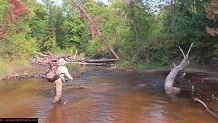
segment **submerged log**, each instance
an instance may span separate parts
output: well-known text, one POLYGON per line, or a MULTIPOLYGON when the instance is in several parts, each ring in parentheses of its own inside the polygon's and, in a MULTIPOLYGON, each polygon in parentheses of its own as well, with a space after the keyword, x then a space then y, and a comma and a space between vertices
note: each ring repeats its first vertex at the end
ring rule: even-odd
POLYGON ((208 107, 204 102, 197 98, 194 98, 194 101, 200 102, 206 109, 206 111, 207 111, 212 115, 217 118, 218 118, 218 116, 213 113, 209 107, 208 109, 208 107))

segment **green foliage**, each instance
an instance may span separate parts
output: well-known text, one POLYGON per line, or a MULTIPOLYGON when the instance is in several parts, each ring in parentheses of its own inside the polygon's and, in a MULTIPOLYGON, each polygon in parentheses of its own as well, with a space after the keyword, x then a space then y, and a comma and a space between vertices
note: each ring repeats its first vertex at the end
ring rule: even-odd
POLYGON ((151 61, 157 62, 161 64, 162 65, 167 65, 168 63, 168 58, 166 57, 169 57, 165 55, 162 48, 155 48, 157 49, 153 49, 153 56, 151 57, 151 61))
POLYGON ((199 58, 203 61, 210 59, 211 59, 212 56, 211 51, 214 52, 216 48, 214 47, 217 43, 217 37, 213 37, 208 34, 207 33, 205 29, 206 25, 210 25, 210 21, 206 18, 206 14, 205 10, 209 4, 207 0, 204 0, 196 2, 195 1, 179 0, 178 2, 177 13, 175 23, 175 35, 177 40, 175 40, 175 44, 177 44, 187 50, 191 43, 194 43, 193 53, 197 53, 197 52, 194 51, 198 51, 198 59, 199 58))
MULTIPOLYGON (((218 24, 207 19, 205 10, 209 4, 208 0, 193 1, 187 0, 176 0, 175 13, 171 12, 171 6, 165 3, 158 14, 153 14, 150 0, 140 1, 131 1, 136 3, 134 7, 126 3, 117 0, 113 1, 111 5, 104 5, 103 3, 92 0, 81 1, 81 6, 86 10, 87 14, 93 18, 107 43, 123 59, 123 63, 118 63, 122 66, 132 66, 138 69, 145 69, 157 67, 165 67, 172 61, 183 58, 179 50, 179 46, 186 52, 192 42, 194 45, 190 55, 196 55, 197 62, 209 62, 209 60, 217 60, 218 52, 217 43, 218 37, 208 35, 204 27, 216 27, 218 24), (174 25, 171 24, 175 21, 174 25)), ((23 59, 20 64, 26 63, 25 60, 29 58, 35 51, 44 52, 50 51, 56 54, 68 54, 73 55, 76 51, 89 57, 100 58, 104 57, 109 58, 114 58, 111 52, 106 45, 103 44, 97 34, 91 34, 90 29, 91 23, 86 19, 82 17, 80 12, 71 6, 71 0, 64 0, 64 6, 56 6, 52 0, 43 0, 43 4, 38 3, 34 0, 23 0, 21 3, 31 14, 24 14, 18 22, 14 23, 10 21, 6 23, 7 10, 14 7, 4 0, 0 0, 1 5, 0 10, 0 32, 5 31, 5 30, 11 33, 9 34, 5 34, 3 39, 1 33, 0 34, 0 52, 3 59, 9 59, 15 61, 20 58, 23 59)))
POLYGON ((218 44, 216 45, 215 46, 215 51, 213 53, 214 56, 213 56, 212 60, 218 60, 218 44))
POLYGON ((81 69, 79 65, 78 64, 70 63, 71 64, 66 64, 67 69, 68 67, 69 73, 73 73, 77 75, 76 76, 81 74, 81 69))
POLYGON ((140 70, 138 71, 153 69, 160 70, 165 69, 167 69, 171 66, 167 65, 161 65, 160 62, 154 62, 156 61, 151 62, 147 61, 147 62, 142 60, 135 62, 127 60, 123 60, 122 62, 118 62, 114 65, 116 66, 120 67, 119 68, 135 70, 140 70))
POLYGON ((149 60, 149 57, 143 55, 147 53, 151 54, 150 53, 149 49, 146 48, 146 43, 149 42, 149 38, 152 37, 159 35, 162 31, 162 25, 159 23, 154 15, 148 11, 145 11, 148 9, 147 6, 140 2, 136 3, 141 6, 137 6, 133 8, 132 8, 127 4, 121 2, 117 2, 112 5, 117 8, 121 15, 122 21, 126 22, 120 27, 121 31, 119 30, 121 33, 122 38, 117 38, 120 39, 121 43, 117 43, 119 48, 124 52, 123 57, 126 59, 133 61, 137 61, 142 58, 145 58, 144 60, 149 60), (138 39, 137 37, 136 35, 138 35, 138 39))
POLYGON ((136 62, 134 68, 136 68, 138 70, 143 70, 156 69, 157 70, 168 69, 169 68, 168 64, 167 66, 165 65, 161 65, 160 62, 151 62, 139 61, 137 64, 136 62))
POLYGON ((21 57, 19 58, 13 59, 13 60, 9 62, 10 66, 24 66, 27 67, 32 65, 29 63, 29 59, 28 59, 25 57, 21 57))
POLYGON ((20 35, 13 35, 6 39, 9 41, 6 45, 9 47, 6 50, 5 55, 12 57, 10 58, 16 58, 14 59, 18 58, 23 57, 29 58, 29 56, 30 56, 36 51, 37 51, 38 48, 35 40, 31 38, 26 38, 25 40, 23 33, 18 34, 20 35))
POLYGON ((3 23, 4 22, 7 20, 5 18, 7 13, 3 12, 11 8, 12 7, 9 3, 8 5, 8 2, 4 0, 0 0, 1 5, 0 10, 0 23, 1 21, 0 26, 2 29, 3 23))
POLYGON ((94 41, 94 43, 91 43, 87 44, 85 55, 89 57, 94 56, 92 55, 97 55, 98 51, 98 50, 102 45, 99 40, 95 40, 97 41, 94 41))
POLYGON ((48 50, 50 50, 56 46, 56 42, 55 21, 56 23, 55 18, 57 14, 56 8, 57 8, 52 1, 48 0, 43 0, 44 4, 43 5, 35 3, 35 7, 33 9, 34 16, 32 18, 30 22, 31 29, 33 37, 37 40, 38 46, 39 46, 41 51, 44 52, 48 50))
POLYGON ((114 64, 120 68, 129 69, 133 69, 133 62, 132 62, 128 60, 123 59, 122 62, 116 62, 116 64, 114 64))
POLYGON ((63 29, 68 31, 65 32, 64 40, 63 41, 59 41, 59 45, 63 48, 68 48, 73 46, 74 45, 78 47, 79 49, 81 45, 81 39, 83 31, 84 25, 80 20, 78 16, 74 16, 70 14, 73 14, 71 13, 69 14, 68 14, 63 23, 63 29))
MULTIPOLYGON (((0 47, 0 52, 1 54, 4 58, 17 59, 21 57, 29 58, 33 53, 35 51, 38 49, 36 42, 31 36, 30 33, 31 28, 29 26, 29 19, 31 16, 24 14, 16 23, 12 21, 6 23, 4 20, 3 25, 7 25, 8 33, 8 34, 4 36, 5 37, 0 40, 1 41, 1 45, 3 45, 3 47, 0 47)), ((7 15, 3 14, 3 16, 1 16, 1 19, 6 18, 7 15)), ((0 31, 4 30, 4 26, 0 26, 0 31)), ((29 3, 28 2, 24 4, 23 5, 23 6, 27 5, 27 7, 29 3)), ((6 2, 4 5, 10 4, 6 2)), ((3 11, 5 11, 7 10, 5 7, 3 11)), ((13 6, 9 6, 7 7, 11 7, 13 6)), ((1 6, 0 8, 2 8, 1 6)))

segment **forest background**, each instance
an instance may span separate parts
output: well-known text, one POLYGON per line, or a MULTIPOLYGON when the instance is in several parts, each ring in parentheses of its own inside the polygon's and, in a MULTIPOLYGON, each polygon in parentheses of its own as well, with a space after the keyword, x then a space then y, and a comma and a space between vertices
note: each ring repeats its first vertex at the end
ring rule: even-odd
POLYGON ((105 5, 102 1, 86 0, 77 1, 71 0, 64 0, 62 5, 55 4, 53 0, 42 0, 42 3, 37 2, 37 0, 0 0, 0 76, 10 73, 10 66, 23 66, 28 65, 30 59, 36 56, 36 52, 46 53, 48 50, 55 54, 69 54, 73 56, 77 49, 79 57, 100 58, 114 58, 114 56, 103 42, 99 38, 96 34, 96 31, 90 21, 86 19, 72 3, 75 2, 84 8, 89 15, 93 18, 107 42, 122 60, 116 64, 126 68, 141 70, 152 69, 170 68, 173 62, 180 61, 183 57, 179 48, 180 47, 186 52, 192 43, 194 44, 190 54, 190 65, 193 69, 197 69, 211 71, 218 71, 218 36, 217 25, 218 4, 217 0, 152 0, 109 0, 110 4, 105 5))

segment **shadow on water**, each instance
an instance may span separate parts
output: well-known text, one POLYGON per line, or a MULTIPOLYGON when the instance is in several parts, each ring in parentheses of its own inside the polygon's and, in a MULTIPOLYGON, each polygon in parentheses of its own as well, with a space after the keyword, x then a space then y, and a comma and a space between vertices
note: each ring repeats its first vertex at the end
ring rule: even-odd
POLYGON ((217 85, 216 83, 204 85, 198 82, 189 84, 178 84, 183 90, 178 94, 166 94, 164 88, 164 78, 166 77, 144 72, 106 72, 98 70, 94 70, 85 73, 85 74, 71 82, 65 83, 63 85, 62 101, 54 104, 52 102, 54 95, 51 84, 45 80, 23 79, 20 81, 16 79, 7 81, 0 81, 0 98, 1 102, 0 105, 1 109, 0 113, 0 117, 28 117, 39 118, 40 123, 94 123, 109 123, 113 122, 122 123, 180 123, 184 122, 201 123, 207 122, 208 123, 216 123, 218 120, 216 119, 207 112, 202 105, 193 101, 193 96, 197 97, 205 102, 209 107, 218 108, 218 103, 210 98, 211 94, 218 95, 217 85), (195 89, 194 93, 189 89, 194 83, 195 89), (78 87, 82 85, 84 89, 78 87))

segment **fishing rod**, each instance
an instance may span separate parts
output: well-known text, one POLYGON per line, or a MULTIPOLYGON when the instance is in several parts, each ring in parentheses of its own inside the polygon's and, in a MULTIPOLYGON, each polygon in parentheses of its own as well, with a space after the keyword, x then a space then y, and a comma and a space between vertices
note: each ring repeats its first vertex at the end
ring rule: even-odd
POLYGON ((55 68, 51 60, 50 56, 47 56, 47 58, 50 70, 51 69, 55 69, 55 68))

